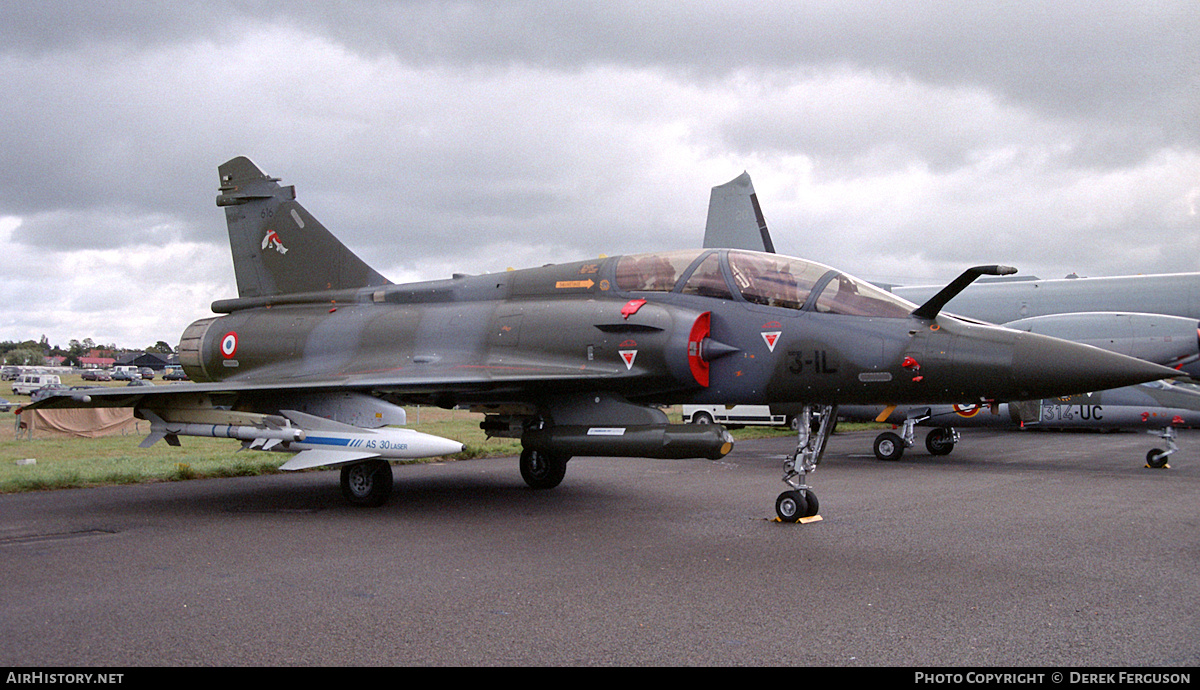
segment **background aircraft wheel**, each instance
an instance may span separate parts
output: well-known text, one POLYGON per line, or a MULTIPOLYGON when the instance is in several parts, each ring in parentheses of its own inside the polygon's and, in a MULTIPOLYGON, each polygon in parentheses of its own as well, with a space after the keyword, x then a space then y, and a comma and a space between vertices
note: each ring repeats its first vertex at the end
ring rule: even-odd
POLYGON ((903 454, 905 446, 902 438, 894 433, 888 432, 884 432, 877 437, 874 443, 874 453, 879 460, 888 461, 898 460, 903 454))
POLYGON ((933 428, 927 435, 925 441, 926 448, 931 455, 940 456, 950 454, 955 445, 951 434, 948 430, 940 428, 933 428))
POLYGON ((528 486, 535 489, 549 489, 557 487, 564 478, 568 458, 526 448, 521 454, 519 463, 521 475, 528 486))
POLYGON ((356 506, 375 507, 384 504, 389 497, 393 487, 393 476, 390 464, 384 460, 372 460, 345 466, 341 470, 341 488, 343 496, 348 502, 356 506))
POLYGON ((691 419, 691 423, 696 424, 713 424, 714 420, 712 416, 706 412, 700 412, 694 413, 691 419))
POLYGON ((1165 452, 1158 449, 1151 449, 1146 456, 1146 462, 1149 467, 1154 468, 1162 468, 1166 466, 1168 457, 1165 452))

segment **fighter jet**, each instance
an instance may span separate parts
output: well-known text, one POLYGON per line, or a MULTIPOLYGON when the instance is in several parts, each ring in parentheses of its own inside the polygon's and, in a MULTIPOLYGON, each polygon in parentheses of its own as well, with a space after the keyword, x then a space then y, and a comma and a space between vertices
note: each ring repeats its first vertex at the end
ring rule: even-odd
MULTIPOLYGON (((1044 281, 1018 279, 1010 275, 986 279, 974 284, 959 278, 957 288, 882 286, 894 293, 922 299, 954 293, 940 303, 976 319, 989 320, 1014 329, 1044 334, 1090 345, 1172 367, 1186 374, 1200 366, 1200 296, 1200 273, 1086 280, 1044 281), (1085 311, 1090 306, 1127 311, 1085 311)), ((899 426, 902 433, 884 432, 875 439, 875 455, 882 460, 895 460, 914 444, 914 425, 933 427, 926 438, 926 447, 934 456, 950 453, 959 437, 956 427, 1032 425, 1039 422, 1042 428, 1089 427, 1154 429, 1167 443, 1167 451, 1151 450, 1146 457, 1148 467, 1166 467, 1166 458, 1177 451, 1175 426, 1194 423, 1200 404, 1200 391, 1165 381, 1088 394, 1082 403, 1071 398, 991 404, 991 415, 980 415, 980 404, 904 407, 842 406, 838 416, 854 421, 887 421, 899 426), (1101 412, 1100 400, 1106 401, 1108 414, 1101 412)), ((775 248, 749 175, 745 173, 712 189, 704 245, 710 247, 729 246, 773 252, 775 248)), ((771 411, 784 414, 788 408, 779 406, 771 411)))
POLYGON ((384 425, 400 404, 464 406, 485 414, 481 426, 489 435, 521 439, 520 474, 530 487, 547 490, 560 484, 572 456, 721 458, 734 442, 723 427, 671 424, 659 406, 682 403, 804 403, 796 451, 784 460, 785 489, 776 500, 776 516, 790 523, 817 516, 819 503, 806 478, 820 460, 837 405, 930 403, 1051 397, 1163 378, 1175 372, 1155 364, 1043 335, 965 321, 939 312, 952 293, 978 275, 1006 273, 1003 267, 979 267, 920 307, 822 263, 768 253, 725 249, 699 249, 606 257, 544 267, 394 285, 356 256, 296 200, 295 189, 269 177, 243 156, 220 165, 217 205, 225 210, 239 296, 213 303, 215 315, 193 322, 180 337, 180 362, 194 385, 92 390, 47 398, 28 407, 128 406, 153 423, 151 439, 218 434, 240 439, 249 448, 320 453, 299 466, 340 465, 343 493, 350 502, 374 506, 385 501, 392 487, 391 453, 438 445, 424 438, 412 448, 386 449, 364 429, 316 449, 302 444, 327 433, 313 415, 352 427, 356 418, 384 425))
MULTIPOLYGON (((987 277, 964 286, 943 305, 948 312, 963 318, 1046 334, 1103 348, 1171 366, 1188 375, 1200 376, 1200 273, 1169 274, 1049 280, 1013 275, 987 277)), ((744 172, 729 182, 712 188, 704 245, 772 252, 776 251, 749 174, 744 172)), ((910 286, 876 283, 880 287, 916 303, 925 302, 942 290, 944 286, 910 286)))
MULTIPOLYGON (((1137 314, 1139 322, 1134 325, 1130 338, 1150 338, 1162 336, 1175 327, 1166 325, 1174 321, 1193 325, 1192 333, 1179 333, 1176 337, 1193 337, 1200 311, 1200 272, 1087 278, 1070 277, 1061 279, 1009 278, 982 281, 964 290, 945 307, 959 316, 995 323, 1027 322, 1036 319, 1045 324, 1073 332, 1079 341, 1087 341, 1089 330, 1105 328, 1107 319, 1114 313, 1137 314)), ((893 293, 912 300, 921 300, 937 291, 937 286, 891 286, 893 293)), ((1180 370, 1193 377, 1200 377, 1200 363, 1179 364, 1180 370)))
POLYGON ((1155 381, 1106 391, 1045 399, 995 404, 941 405, 902 409, 894 407, 862 406, 841 406, 837 412, 844 420, 889 422, 898 427, 898 432, 883 432, 875 438, 874 453, 878 459, 887 461, 898 460, 906 449, 915 445, 914 426, 929 427, 924 443, 930 455, 941 456, 951 453, 959 439, 958 428, 979 428, 1068 430, 1143 430, 1162 439, 1167 449, 1152 449, 1147 452, 1144 463, 1150 468, 1166 468, 1169 457, 1178 451, 1177 428, 1200 426, 1200 387, 1186 382, 1155 381))

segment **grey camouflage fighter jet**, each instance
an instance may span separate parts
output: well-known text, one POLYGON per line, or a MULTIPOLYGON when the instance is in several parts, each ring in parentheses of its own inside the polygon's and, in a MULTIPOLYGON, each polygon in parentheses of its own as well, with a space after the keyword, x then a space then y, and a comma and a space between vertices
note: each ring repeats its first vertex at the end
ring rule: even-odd
POLYGON ((915 426, 929 427, 925 440, 926 449, 933 456, 950 455, 959 439, 958 428, 976 428, 1060 430, 1142 430, 1163 440, 1167 449, 1150 449, 1145 456, 1146 467, 1167 468, 1168 458, 1178 452, 1177 429, 1181 427, 1200 428, 1200 386, 1185 382, 1153 381, 1132 386, 1084 394, 1026 401, 1011 401, 990 406, 980 404, 923 406, 911 408, 848 405, 838 409, 840 419, 851 421, 871 421, 891 423, 898 430, 880 433, 874 441, 874 453, 878 459, 888 461, 901 459, 906 449, 915 446, 915 426))
POLYGON ((940 307, 976 275, 1006 272, 997 266, 976 269, 919 307, 838 270, 802 259, 754 251, 703 249, 608 257, 566 264, 410 284, 392 284, 346 248, 294 199, 296 194, 241 156, 221 165, 218 203, 225 211, 240 296, 212 304, 216 316, 193 322, 180 338, 180 362, 194 385, 79 391, 49 398, 27 407, 130 406, 153 425, 147 444, 162 439, 177 444, 180 434, 238 437, 249 448, 298 453, 283 468, 341 466, 343 494, 354 504, 382 504, 392 489, 389 459, 446 452, 445 438, 393 436, 382 426, 403 420, 398 405, 410 403, 469 407, 486 415, 481 425, 489 435, 521 439, 520 474, 530 487, 547 490, 560 484, 572 456, 719 458, 731 451, 732 439, 722 427, 671 424, 659 405, 686 403, 804 403, 797 449, 784 460, 785 491, 776 500, 777 517, 789 523, 817 515, 818 501, 805 479, 820 459, 837 404, 903 404, 1041 398, 1127 385, 1172 376, 1172 369, 1048 336, 969 322, 940 313, 940 307))

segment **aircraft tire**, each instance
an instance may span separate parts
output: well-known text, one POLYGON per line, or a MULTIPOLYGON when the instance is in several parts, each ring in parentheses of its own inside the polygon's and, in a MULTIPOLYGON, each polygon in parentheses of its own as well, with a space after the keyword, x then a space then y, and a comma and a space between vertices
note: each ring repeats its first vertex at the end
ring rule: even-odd
POLYGON ((940 428, 934 428, 926 435, 925 444, 928 451, 931 455, 938 456, 947 455, 951 453, 955 445, 950 434, 947 430, 940 428))
POLYGON ((531 449, 524 449, 521 454, 519 462, 521 476, 529 487, 540 490, 555 488, 560 484, 565 476, 566 467, 569 457, 565 457, 531 449))
POLYGON ((1164 451, 1157 449, 1151 449, 1146 456, 1146 463, 1149 467, 1157 469, 1164 468, 1167 464, 1167 456, 1164 451))
POLYGON ((386 460, 377 459, 345 466, 341 470, 341 489, 343 497, 352 505, 364 507, 377 507, 383 505, 389 499, 393 486, 393 478, 391 466, 386 460))
POLYGON ((815 494, 810 490, 803 491, 799 490, 790 490, 780 493, 776 501, 776 513, 779 520, 785 523, 795 523, 806 517, 811 517, 817 514, 819 507, 819 502, 815 494))
POLYGON ((896 434, 891 432, 884 432, 875 439, 874 446, 874 452, 877 458, 882 461, 894 461, 900 459, 903 455, 905 446, 902 438, 896 434))
POLYGON ((805 491, 806 497, 807 508, 803 517, 812 517, 818 514, 819 510, 819 502, 815 493, 810 490, 805 491))

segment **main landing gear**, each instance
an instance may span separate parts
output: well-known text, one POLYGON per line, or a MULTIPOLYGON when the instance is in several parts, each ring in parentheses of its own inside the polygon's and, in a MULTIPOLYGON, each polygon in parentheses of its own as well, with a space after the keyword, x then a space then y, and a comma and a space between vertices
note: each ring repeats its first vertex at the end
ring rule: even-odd
POLYGON ((353 505, 367 507, 375 507, 383 505, 390 496, 393 486, 393 477, 391 465, 385 460, 374 459, 341 467, 341 490, 344 498, 353 505))
POLYGON ((1160 432, 1150 431, 1146 433, 1154 434, 1156 433, 1167 443, 1167 450, 1151 449, 1146 456, 1146 466, 1152 468, 1159 469, 1167 467, 1167 458, 1179 450, 1178 444, 1176 443, 1177 433, 1176 428, 1168 426, 1160 432))
POLYGON ((557 487, 565 477, 566 465, 571 457, 547 453, 543 451, 526 448, 522 451, 519 461, 519 467, 522 478, 528 486, 534 489, 551 489, 557 487))
POLYGON ((819 502, 816 495, 806 483, 806 475, 815 469, 821 458, 835 422, 836 406, 818 406, 806 405, 797 417, 796 427, 798 438, 796 451, 785 458, 783 481, 791 488, 778 496, 776 502, 776 515, 781 522, 794 523, 817 515, 819 511, 819 502))
MULTIPOLYGON (((901 434, 886 432, 879 435, 874 441, 874 453, 878 460, 893 461, 900 459, 906 449, 915 446, 915 425, 930 418, 927 410, 909 417, 902 423, 901 434)), ((928 432, 925 441, 926 448, 931 455, 937 456, 948 455, 960 439, 960 434, 953 428, 935 427, 928 432)))

